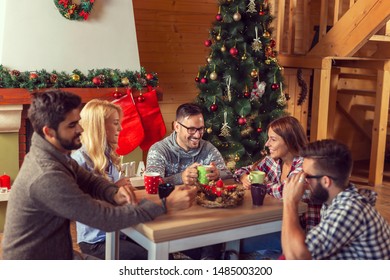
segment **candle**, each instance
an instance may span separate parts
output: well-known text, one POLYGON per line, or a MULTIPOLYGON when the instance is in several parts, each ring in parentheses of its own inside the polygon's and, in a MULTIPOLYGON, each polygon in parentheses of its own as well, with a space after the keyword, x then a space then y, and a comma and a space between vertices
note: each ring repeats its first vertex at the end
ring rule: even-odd
POLYGON ((10 176, 9 176, 6 174, 5 174, 1 176, 0 175, 1 185, 4 189, 5 186, 8 190, 11 188, 10 180, 10 176))

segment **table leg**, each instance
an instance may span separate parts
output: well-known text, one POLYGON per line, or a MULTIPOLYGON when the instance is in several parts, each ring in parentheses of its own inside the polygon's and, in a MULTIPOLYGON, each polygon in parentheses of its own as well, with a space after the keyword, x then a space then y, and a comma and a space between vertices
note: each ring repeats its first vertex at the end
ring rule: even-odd
POLYGON ((148 259, 151 260, 168 260, 169 258, 169 242, 163 242, 159 243, 151 243, 148 251, 148 259))
POLYGON ((107 232, 106 235, 105 255, 105 259, 108 260, 118 260, 119 258, 119 231, 114 231, 116 232, 107 232))

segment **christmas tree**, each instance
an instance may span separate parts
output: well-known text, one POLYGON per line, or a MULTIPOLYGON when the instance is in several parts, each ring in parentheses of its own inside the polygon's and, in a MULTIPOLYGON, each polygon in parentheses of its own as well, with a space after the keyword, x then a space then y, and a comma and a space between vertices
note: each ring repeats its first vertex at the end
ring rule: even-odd
POLYGON ((232 169, 251 164, 261 158, 264 154, 263 150, 267 137, 266 127, 274 119, 286 114, 284 110, 286 100, 283 89, 282 67, 278 64, 276 51, 274 50, 275 42, 272 38, 270 24, 273 18, 270 13, 270 6, 267 0, 219 0, 218 11, 209 33, 209 37, 204 43, 210 50, 206 65, 200 67, 198 74, 195 80, 200 91, 195 102, 201 106, 204 114, 206 131, 204 138, 214 144, 222 154, 229 168, 232 169))

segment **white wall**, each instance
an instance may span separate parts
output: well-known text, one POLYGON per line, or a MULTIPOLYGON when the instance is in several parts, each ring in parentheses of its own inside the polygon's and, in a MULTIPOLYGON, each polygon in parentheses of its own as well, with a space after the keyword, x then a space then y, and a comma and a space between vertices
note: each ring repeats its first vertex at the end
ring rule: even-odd
MULTIPOLYGON (((74 69, 78 69, 86 73, 88 69, 105 68, 111 68, 123 70, 139 70, 140 66, 134 18, 132 0, 96 0, 88 21, 74 21, 66 19, 60 14, 52 0, 0 0, 0 64, 10 69, 16 69, 22 71, 29 71, 45 69, 49 71, 53 70, 70 72, 74 69)), ((80 3, 80 0, 75 0, 74 3, 80 3)))

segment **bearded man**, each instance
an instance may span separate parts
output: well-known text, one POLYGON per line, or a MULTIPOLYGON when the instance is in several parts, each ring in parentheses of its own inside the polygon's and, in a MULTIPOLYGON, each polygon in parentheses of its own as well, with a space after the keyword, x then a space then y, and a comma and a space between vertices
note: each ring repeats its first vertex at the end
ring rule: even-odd
POLYGON ((367 260, 382 259, 390 259, 390 226, 374 207, 376 199, 376 193, 370 190, 358 189, 349 181, 352 170, 352 156, 347 146, 334 140, 321 140, 309 144, 304 150, 302 154, 304 158, 303 171, 287 179, 284 190, 283 202, 282 243, 283 253, 286 259, 363 259, 367 260), (322 204, 320 223, 312 229, 306 235, 299 225, 298 210, 298 204, 305 190, 310 190, 312 200, 322 204))

